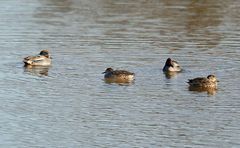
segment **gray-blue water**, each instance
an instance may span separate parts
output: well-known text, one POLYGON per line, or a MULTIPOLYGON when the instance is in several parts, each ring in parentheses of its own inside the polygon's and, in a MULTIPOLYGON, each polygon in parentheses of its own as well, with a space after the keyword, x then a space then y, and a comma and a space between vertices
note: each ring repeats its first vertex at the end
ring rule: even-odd
POLYGON ((240 147, 240 99, 239 95, 240 67, 240 2, 233 0, 208 0, 200 1, 188 0, 184 1, 170 0, 129 1, 96 0, 1 0, 0 7, 0 48, 1 52, 0 69, 0 147, 110 147, 233 147, 240 147), (117 69, 125 69, 136 73, 136 81, 128 85, 108 84, 104 82, 102 73, 108 66, 117 69), (188 90, 187 80, 199 76, 205 76, 209 74, 215 74, 219 80, 218 89, 214 92, 200 92, 188 90), (41 49, 49 49, 53 62, 51 68, 36 69, 23 67, 22 59, 26 56, 38 54, 41 49), (168 56, 177 60, 183 68, 183 72, 167 78, 161 70, 168 56))

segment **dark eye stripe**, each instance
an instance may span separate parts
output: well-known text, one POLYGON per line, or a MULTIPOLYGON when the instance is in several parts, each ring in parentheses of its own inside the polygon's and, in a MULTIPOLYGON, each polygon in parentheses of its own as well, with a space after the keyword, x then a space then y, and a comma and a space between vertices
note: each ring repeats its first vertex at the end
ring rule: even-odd
POLYGON ((48 52, 42 51, 41 50, 40 55, 48 55, 48 52))

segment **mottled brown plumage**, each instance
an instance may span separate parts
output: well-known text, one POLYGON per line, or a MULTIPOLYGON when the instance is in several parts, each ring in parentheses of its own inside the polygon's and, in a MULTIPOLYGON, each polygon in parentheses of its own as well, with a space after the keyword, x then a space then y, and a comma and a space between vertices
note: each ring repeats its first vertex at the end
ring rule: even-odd
POLYGON ((209 75, 206 77, 198 77, 193 79, 189 79, 189 81, 187 82, 190 86, 195 87, 207 87, 205 88, 210 87, 215 87, 217 86, 217 82, 218 82, 215 76, 213 75, 209 75))
POLYGON ((106 72, 102 72, 105 74, 104 77, 106 79, 113 82, 117 82, 121 83, 122 81, 122 83, 127 82, 134 80, 134 78, 135 74, 131 72, 124 70, 113 70, 112 68, 108 68, 104 71, 106 72))

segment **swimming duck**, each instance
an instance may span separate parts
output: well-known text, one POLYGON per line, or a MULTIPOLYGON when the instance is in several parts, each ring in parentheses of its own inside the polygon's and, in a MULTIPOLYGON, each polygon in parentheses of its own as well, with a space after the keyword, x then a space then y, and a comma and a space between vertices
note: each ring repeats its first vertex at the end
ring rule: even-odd
POLYGON ((180 72, 181 70, 180 66, 177 61, 175 61, 170 58, 169 57, 166 61, 166 62, 163 68, 163 72, 180 72))
POLYGON ((131 72, 124 70, 113 70, 112 68, 108 68, 103 72, 105 80, 107 80, 109 82, 113 82, 122 83, 129 82, 133 80, 134 80, 135 74, 131 72))
POLYGON ((25 65, 31 65, 46 66, 51 65, 51 58, 50 58, 48 50, 43 50, 41 51, 40 51, 39 55, 33 56, 29 56, 24 58, 23 63, 24 61, 25 65))
POLYGON ((187 83, 191 86, 189 87, 194 87, 209 88, 216 88, 218 80, 217 82, 217 80, 215 76, 216 75, 209 75, 206 77, 198 77, 193 79, 189 79, 189 81, 187 83))

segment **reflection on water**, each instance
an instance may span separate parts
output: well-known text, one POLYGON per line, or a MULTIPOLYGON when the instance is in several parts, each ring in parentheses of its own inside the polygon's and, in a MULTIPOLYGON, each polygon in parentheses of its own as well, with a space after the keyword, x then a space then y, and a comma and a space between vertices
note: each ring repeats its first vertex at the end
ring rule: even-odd
POLYGON ((240 146, 239 109, 240 104, 239 93, 239 65, 240 47, 239 42, 240 2, 233 0, 220 1, 216 0, 187 0, 183 1, 171 0, 147 0, 133 1, 93 0, 1 0, 0 21, 1 71, 0 92, 1 100, 0 113, 1 117, 0 128, 1 132, 0 141, 2 147, 55 147, 217 147, 236 147, 240 146), (129 83, 115 83, 103 80, 102 68, 116 66, 120 68, 132 69, 136 74, 136 81, 129 83), (52 67, 22 67, 22 59, 26 53, 37 53, 39 49, 50 49, 54 58, 52 67), (189 78, 215 73, 221 82, 217 91, 194 88, 187 89, 188 85, 186 82, 189 78), (172 57, 178 59, 185 71, 180 73, 163 73, 162 68, 167 57, 172 57))
POLYGON ((24 72, 25 72, 32 75, 39 76, 48 76, 48 73, 50 66, 39 66, 25 65, 24 68, 24 72))
POLYGON ((130 80, 124 79, 126 80, 121 79, 111 78, 104 78, 105 83, 112 84, 110 83, 115 83, 121 85, 130 85, 134 84, 134 80, 130 80))
POLYGON ((202 92, 207 92, 207 94, 212 95, 216 94, 217 89, 215 88, 207 88, 199 87, 189 86, 189 91, 202 92))
POLYGON ((227 5, 221 4, 220 5, 217 1, 207 0, 203 3, 199 1, 193 1, 186 7, 187 9, 188 14, 190 14, 187 18, 187 26, 186 24, 187 35, 191 40, 192 41, 196 43, 199 48, 213 48, 217 46, 222 38, 222 34, 216 31, 215 26, 217 26, 221 23, 224 12, 221 10, 227 5), (199 40, 199 34, 201 34, 201 40, 199 40), (205 17, 210 15, 215 17, 205 17), (214 9, 211 7, 215 5, 214 9))
POLYGON ((125 38, 129 36, 133 39, 138 37, 138 40, 147 40, 152 41, 153 46, 157 46, 160 48, 168 48, 171 52, 175 50, 194 45, 198 48, 213 48, 217 46, 222 38, 223 35, 216 30, 216 26, 220 25, 225 14, 222 10, 228 4, 221 4, 216 0, 207 0, 203 2, 201 1, 185 1, 180 3, 182 4, 178 6, 175 1, 142 1, 138 3, 120 3, 106 0, 104 3, 108 7, 102 11, 106 12, 101 17, 97 17, 97 23, 111 25, 116 25, 119 27, 111 27, 107 28, 104 34, 110 36, 120 38, 125 38), (128 17, 135 18, 129 20, 128 17), (146 34, 145 32, 148 32, 152 34, 146 34), (215 16, 213 17, 205 17, 207 16, 215 16), (107 15, 112 14, 114 15, 107 15))
POLYGON ((164 72, 166 78, 169 79, 170 79, 178 74, 180 72, 164 72))

